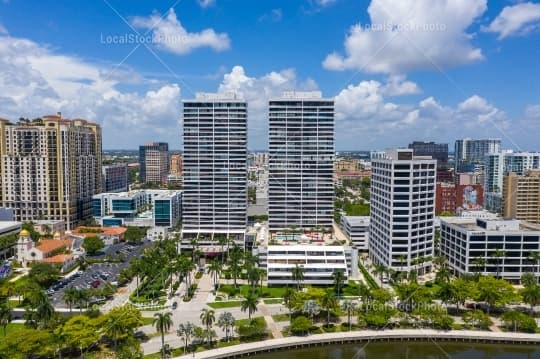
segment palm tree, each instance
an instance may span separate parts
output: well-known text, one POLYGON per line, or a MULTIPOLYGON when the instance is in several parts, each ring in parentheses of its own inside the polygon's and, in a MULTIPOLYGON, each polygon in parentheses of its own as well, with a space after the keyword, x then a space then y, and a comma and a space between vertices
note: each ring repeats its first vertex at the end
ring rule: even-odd
POLYGON ((218 319, 218 324, 221 329, 225 331, 225 334, 227 342, 229 341, 229 333, 232 332, 235 324, 235 319, 232 314, 232 313, 228 312, 225 312, 221 313, 218 319))
POLYGON ((238 288, 237 287, 237 279, 242 269, 241 264, 240 262, 242 258, 242 254, 241 249, 237 246, 235 245, 229 254, 229 267, 231 274, 233 278, 234 289, 238 288))
POLYGON ((344 271, 339 270, 335 270, 332 275, 334 284, 334 288, 335 288, 337 293, 337 297, 340 298, 341 290, 341 289, 343 286, 345 280, 345 276, 343 272, 344 271))
POLYGON ((308 300, 304 303, 303 308, 303 312, 310 317, 310 318, 313 323, 314 316, 319 314, 320 310, 320 307, 316 301, 312 300, 308 300))
POLYGON ((190 340, 190 339, 194 334, 195 329, 195 325, 192 323, 188 321, 188 322, 180 324, 178 329, 177 331, 177 335, 184 338, 184 344, 185 342, 184 349, 184 355, 187 351, 188 344, 190 340))
POLYGON ((255 290, 255 287, 259 282, 261 278, 261 273, 258 268, 252 267, 250 268, 249 268, 247 272, 247 276, 248 282, 251 287, 251 290, 255 290))
POLYGON ((157 332, 161 335, 162 351, 161 349, 163 359, 165 356, 165 348, 164 337, 165 333, 169 331, 173 324, 172 317, 172 312, 156 313, 155 312, 154 317, 152 324, 156 327, 157 332))
POLYGON ((495 249, 495 252, 490 256, 496 259, 497 265, 497 272, 496 277, 499 277, 501 267, 503 258, 507 255, 506 254, 504 250, 500 249, 495 249))
POLYGON ((326 310, 327 313, 327 317, 326 326, 329 327, 330 321, 330 314, 331 310, 335 308, 337 305, 337 301, 334 295, 334 291, 331 289, 327 289, 324 294, 321 298, 321 303, 322 307, 326 310))
POLYGON ((381 283, 382 283, 382 277, 386 272, 386 267, 382 264, 375 264, 374 266, 373 273, 378 276, 381 283))
POLYGON ((351 330, 352 322, 351 324, 351 319, 352 313, 353 315, 357 308, 357 303, 353 301, 349 300, 345 300, 342 304, 342 306, 343 310, 347 312, 348 320, 349 331, 351 330))
POLYGON ((74 297, 74 303, 76 303, 79 307, 79 311, 81 315, 82 313, 83 306, 87 306, 89 297, 87 291, 83 289, 78 289, 80 290, 75 290, 73 295, 74 297))
POLYGON ((294 308, 296 300, 296 293, 298 293, 291 288, 287 287, 284 294, 284 298, 283 296, 285 306, 289 309, 289 322, 293 321, 292 320, 292 309, 294 308))
POLYGON ((77 298, 77 289, 70 287, 65 290, 63 295, 63 299, 66 305, 68 305, 70 313, 72 312, 72 307, 74 303, 75 305, 77 298))
POLYGON ((242 312, 243 312, 247 311, 249 320, 251 320, 251 314, 257 311, 257 306, 259 299, 259 297, 254 293, 250 291, 246 297, 244 299, 241 304, 241 308, 242 312))
POLYGON ((1 304, 0 307, 0 324, 3 328, 3 335, 6 336, 7 325, 12 321, 12 309, 9 305, 9 301, 5 301, 7 302, 1 304))
POLYGON ((203 325, 207 328, 205 329, 210 330, 212 326, 215 321, 215 311, 210 309, 204 308, 201 311, 200 318, 203 325))
POLYGON ((292 268, 292 280, 296 282, 297 286, 297 290, 299 291, 301 287, 301 285, 304 279, 304 275, 305 269, 297 264, 296 264, 294 268, 292 268))
POLYGON ((474 266, 474 271, 478 274, 485 271, 486 260, 484 258, 478 257, 471 261, 471 265, 472 263, 474 266))
POLYGON ((532 261, 536 262, 537 271, 536 269, 537 280, 540 280, 540 252, 536 251, 537 252, 531 252, 529 256, 529 259, 532 261))
POLYGON ((217 240, 221 248, 221 263, 222 267, 224 265, 225 255, 224 247, 227 243, 228 245, 228 240, 226 236, 220 235, 217 240))
POLYGON ((215 289, 216 287, 219 283, 219 274, 220 276, 222 266, 221 265, 217 260, 214 260, 210 263, 209 268, 209 272, 213 277, 213 281, 215 289))

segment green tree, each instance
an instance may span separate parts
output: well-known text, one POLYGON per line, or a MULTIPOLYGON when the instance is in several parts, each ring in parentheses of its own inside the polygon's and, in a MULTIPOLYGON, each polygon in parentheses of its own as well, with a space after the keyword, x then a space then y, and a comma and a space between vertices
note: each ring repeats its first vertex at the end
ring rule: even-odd
POLYGON ((172 317, 172 312, 164 312, 166 313, 160 312, 162 313, 155 313, 154 318, 152 323, 161 337, 162 349, 161 351, 163 359, 165 356, 165 344, 164 337, 165 333, 169 332, 173 324, 172 317))
POLYGON ((86 251, 88 255, 92 256, 94 255, 102 249, 104 248, 104 243, 102 239, 97 236, 90 236, 85 238, 83 243, 82 245, 83 247, 86 251))
POLYGON ((244 312, 248 311, 248 317, 251 321, 251 315, 257 311, 257 306, 259 299, 259 297, 252 291, 250 291, 241 303, 241 310, 244 312))
POLYGON ((0 304, 0 324, 3 328, 3 332, 5 338, 6 332, 7 326, 12 320, 12 309, 9 305, 8 301, 5 302, 0 304))
POLYGON ((40 330, 28 328, 25 328, 20 330, 9 333, 0 342, 0 351, 6 358, 15 359, 25 359, 33 357, 51 357, 56 349, 56 341, 53 333, 46 330, 40 330))
POLYGON ((143 324, 140 311, 132 305, 125 305, 123 306, 113 308, 105 317, 104 324, 103 326, 105 335, 113 341, 115 350, 117 349, 119 341, 125 340, 129 337, 132 337, 136 329, 143 324))
POLYGON ((496 305, 502 306, 519 299, 519 297, 511 284, 504 280, 495 278, 491 276, 487 276, 483 277, 480 277, 477 284, 477 291, 476 300, 485 302, 488 306, 487 311, 489 314, 492 307, 496 305))
POLYGON ((195 332, 195 325, 192 323, 188 321, 188 322, 180 324, 178 329, 177 332, 177 336, 178 336, 184 339, 184 355, 187 351, 188 343, 189 343, 192 336, 194 336, 195 332))
POLYGON ((201 311, 200 317, 201 323, 205 326, 207 330, 210 330, 212 326, 215 321, 215 311, 210 309, 204 308, 201 311))
POLYGON ((463 313, 462 318, 463 322, 468 325, 472 326, 473 328, 486 329, 494 323, 490 319, 489 315, 480 310, 470 310, 472 311, 467 311, 463 313))
POLYGON ((352 315, 356 312, 357 308, 357 304, 354 302, 350 300, 345 300, 342 304, 342 309, 347 313, 347 317, 348 321, 349 330, 350 332, 352 324, 351 319, 352 315))
POLYGON ((520 293, 523 299, 524 303, 528 304, 529 305, 531 310, 531 314, 534 314, 534 307, 540 305, 540 285, 535 283, 534 284, 525 286, 525 287, 520 290, 520 293))
POLYGON ((301 287, 304 280, 304 275, 305 269, 297 264, 296 264, 294 268, 292 268, 292 280, 296 282, 297 290, 299 291, 301 287))
POLYGON ((291 323, 290 329, 293 334, 304 334, 308 332, 312 326, 313 325, 311 320, 304 316, 297 316, 291 323))
POLYGON ((288 308, 289 312, 289 322, 291 322, 292 318, 292 311, 295 306, 297 297, 296 293, 292 288, 288 287, 287 287, 285 291, 283 299, 284 299, 285 306, 288 308))
POLYGON ((29 278, 33 280, 41 286, 44 287, 48 286, 55 282, 58 278, 60 274, 59 269, 54 265, 46 263, 34 263, 31 268, 29 272, 29 278))
POLYGON ((219 317, 218 320, 218 325, 225 333, 225 337, 227 341, 228 342, 230 338, 229 334, 233 331, 235 324, 235 319, 232 314, 233 313, 227 312, 222 312, 219 317))
POLYGON ((532 333, 536 332, 537 326, 535 319, 523 313, 515 311, 507 311, 502 314, 501 317, 503 324, 506 328, 515 332, 519 331, 532 333))
POLYGON ((528 258, 536 264, 536 273, 537 281, 540 281, 540 251, 534 251, 530 253, 528 258))
POLYGON ((126 242, 133 243, 138 243, 143 241, 146 236, 146 233, 147 229, 145 228, 138 227, 132 226, 128 226, 124 235, 126 242))
POLYGON ((220 276, 222 266, 221 265, 217 260, 214 260, 210 263, 209 268, 209 273, 212 275, 213 279, 213 284, 215 288, 218 285, 219 281, 219 274, 220 276))
POLYGON ((242 258, 242 254, 241 249, 237 246, 235 245, 229 254, 229 270, 233 278, 233 281, 234 289, 238 288, 237 287, 237 280, 242 270, 241 260, 242 258))
POLYGON ((316 301, 312 300, 307 300, 304 304, 302 309, 303 313, 307 315, 311 320, 312 323, 313 321, 315 316, 319 314, 320 312, 320 307, 318 303, 316 301))
POLYGON ((502 264, 503 261, 505 256, 506 256, 506 252, 504 250, 500 249, 495 249, 495 250, 491 256, 491 257, 495 259, 496 263, 497 270, 496 275, 497 279, 499 277, 502 264))
POLYGON ((468 280, 464 278, 457 278, 452 281, 451 285, 452 289, 452 297, 450 301, 454 304, 459 312, 460 305, 464 306, 467 299, 472 299, 476 297, 477 289, 476 283, 468 280))
POLYGON ((98 341, 100 337, 99 330, 100 320, 92 319, 83 315, 77 315, 70 318, 62 325, 56 328, 54 332, 57 337, 61 339, 61 342, 65 344, 68 348, 81 350, 81 358, 83 355, 83 350, 87 349, 98 341))
POLYGON ((328 327, 329 327, 330 321, 330 314, 332 309, 336 308, 337 304, 337 300, 336 300, 334 291, 330 289, 326 289, 325 293, 321 299, 321 305, 323 309, 327 312, 326 325, 328 327))
POLYGON ((68 306, 70 313, 72 312, 72 308, 75 303, 76 303, 77 299, 77 289, 76 289, 72 287, 65 289, 62 297, 64 302, 68 306))

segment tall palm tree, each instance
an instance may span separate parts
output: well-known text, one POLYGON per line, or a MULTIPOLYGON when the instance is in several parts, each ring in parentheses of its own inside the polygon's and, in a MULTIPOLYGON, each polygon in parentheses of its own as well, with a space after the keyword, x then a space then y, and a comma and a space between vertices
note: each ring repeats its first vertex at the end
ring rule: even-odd
POLYGON ((184 355, 187 351, 188 343, 189 343, 190 339, 194 334, 195 330, 195 325, 192 323, 188 321, 188 322, 180 324, 176 334, 180 337, 184 338, 184 355))
POLYGON ((200 317, 202 324, 207 328, 205 329, 210 330, 212 326, 215 321, 215 311, 211 309, 203 308, 201 311, 200 317))
POLYGON ((240 248, 236 245, 235 244, 229 254, 229 269, 233 278, 233 282, 234 288, 235 290, 237 287, 237 282, 238 276, 239 276, 242 269, 241 263, 240 263, 243 256, 242 257, 242 252, 240 248))
POLYGON ((340 298, 341 290, 344 284, 345 278, 344 272, 340 270, 335 270, 332 275, 334 284, 334 287, 337 293, 337 297, 340 298))
POLYGON ((232 313, 228 312, 224 312, 222 313, 221 313, 218 319, 218 325, 221 329, 225 331, 225 334, 227 342, 228 342, 230 338, 229 333, 233 331, 235 323, 235 319, 232 314, 232 313))
POLYGON ((251 290, 255 290, 255 286, 259 283, 259 281, 261 278, 261 273, 258 268, 251 267, 253 268, 249 268, 247 272, 247 276, 248 282, 251 287, 251 290))
POLYGON ((221 248, 221 263, 222 267, 224 265, 225 255, 224 247, 227 243, 228 245, 228 240, 226 236, 219 236, 217 240, 221 248))
POLYGON ((222 266, 217 260, 214 260, 210 263, 209 268, 209 273, 212 275, 213 279, 214 289, 219 283, 219 276, 221 272, 222 266))
POLYGON ((81 315, 82 313, 82 309, 88 305, 89 295, 89 294, 86 290, 82 289, 79 289, 74 291, 74 303, 76 303, 79 307, 79 311, 81 315))
POLYGON ((3 328, 3 335, 6 336, 6 332, 7 326, 12 320, 12 309, 9 305, 9 301, 5 301, 7 302, 1 304, 0 307, 0 324, 3 328))
POLYGON ((382 264, 379 263, 374 265, 373 273, 378 276, 381 283, 382 283, 382 277, 386 272, 386 267, 382 264))
POLYGON ((330 314, 331 310, 335 308, 337 305, 337 301, 335 297, 334 292, 332 289, 327 289, 324 294, 321 298, 321 303, 322 307, 326 310, 327 314, 327 317, 326 326, 329 327, 330 321, 330 314))
POLYGON ((257 306, 259 299, 259 298, 255 293, 250 291, 246 297, 244 299, 241 304, 241 309, 243 312, 247 311, 249 320, 251 320, 251 314, 257 311, 257 306))
POLYGON ((165 333, 169 331, 173 324, 172 317, 172 312, 164 312, 166 313, 160 312, 162 313, 155 313, 154 318, 152 323, 155 327, 157 331, 161 336, 161 341, 162 345, 161 348, 162 358, 165 358, 165 346, 164 337, 165 333))
POLYGON ((77 299, 77 289, 70 287, 65 290, 63 296, 63 300, 68 307, 71 314, 73 304, 75 304, 77 299))
POLYGON ((40 290, 33 294, 30 301, 31 305, 34 310, 34 319, 38 324, 41 328, 45 328, 53 317, 55 313, 55 310, 49 299, 47 295, 44 291, 40 290))
POLYGON ((351 319, 352 313, 353 315, 357 308, 357 303, 353 301, 349 300, 345 300, 342 304, 342 306, 343 310, 347 312, 348 321, 349 331, 351 330, 352 322, 351 324, 351 319))
POLYGON ((500 272, 503 258, 506 256, 506 252, 504 250, 500 249, 495 249, 495 252, 490 256, 496 259, 497 265, 497 270, 496 277, 499 277, 500 272))
POLYGON ((535 262, 537 262, 536 263, 537 271, 536 269, 537 280, 539 280, 540 282, 540 252, 538 251, 534 251, 536 252, 531 252, 529 256, 529 259, 535 262))
POLYGON ((286 289, 283 297, 285 306, 288 308, 289 312, 289 322, 293 321, 292 320, 292 310, 295 306, 296 299, 297 295, 297 292, 292 289, 293 288, 287 287, 286 289))
POLYGON ((300 290, 302 283, 304 279, 304 275, 305 269, 297 264, 296 264, 294 268, 292 268, 292 280, 296 282, 298 292, 300 290))

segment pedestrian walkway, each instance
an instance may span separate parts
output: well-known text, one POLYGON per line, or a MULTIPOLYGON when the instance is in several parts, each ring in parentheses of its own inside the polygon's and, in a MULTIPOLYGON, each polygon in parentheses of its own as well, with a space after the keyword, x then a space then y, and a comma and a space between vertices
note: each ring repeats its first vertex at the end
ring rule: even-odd
POLYGON ((260 302, 258 305, 258 309, 263 315, 268 327, 271 331, 273 338, 283 338, 283 336, 279 328, 272 317, 269 308, 263 303, 265 302, 260 302))
POLYGON ((116 307, 121 306, 127 303, 130 295, 134 290, 135 292, 137 285, 137 281, 135 277, 126 287, 119 289, 112 299, 104 304, 100 309, 104 313, 108 313, 112 309, 116 307))

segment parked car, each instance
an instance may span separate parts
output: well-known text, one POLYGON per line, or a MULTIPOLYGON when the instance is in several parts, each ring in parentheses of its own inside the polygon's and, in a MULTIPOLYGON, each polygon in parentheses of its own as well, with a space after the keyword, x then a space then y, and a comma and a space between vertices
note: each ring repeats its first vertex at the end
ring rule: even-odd
POLYGON ((177 309, 178 303, 177 302, 173 302, 172 304, 172 308, 173 310, 177 309))

